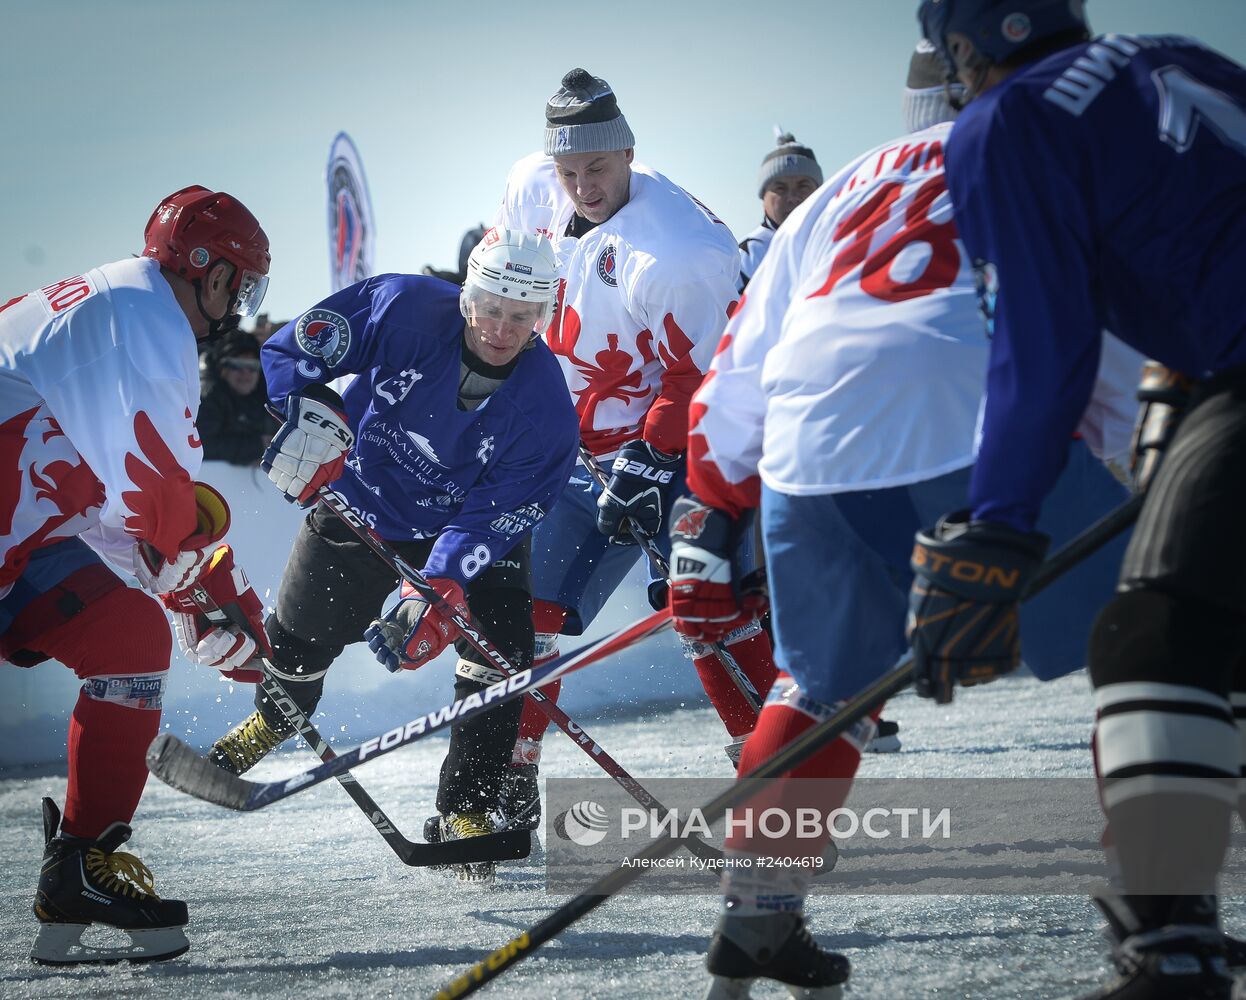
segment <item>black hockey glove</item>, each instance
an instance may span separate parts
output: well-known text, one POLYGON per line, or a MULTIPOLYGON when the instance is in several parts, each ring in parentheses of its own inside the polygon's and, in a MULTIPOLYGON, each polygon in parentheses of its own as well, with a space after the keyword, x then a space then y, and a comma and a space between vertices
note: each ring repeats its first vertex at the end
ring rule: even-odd
POLYGON ((600 532, 611 537, 614 544, 636 544, 626 523, 629 517, 635 522, 646 537, 651 539, 658 533, 676 474, 682 460, 681 455, 668 455, 659 451, 641 439, 623 444, 613 461, 610 479, 598 501, 597 527, 600 532))
POLYGON ((1144 365, 1137 391, 1137 398, 1141 404, 1133 433, 1130 472, 1135 492, 1141 492, 1146 489, 1189 403, 1194 384, 1190 378, 1155 361, 1148 360, 1144 365))
POLYGON ((933 529, 917 532, 910 565, 916 575, 911 588, 906 632, 915 658, 915 686, 918 694, 944 704, 952 701, 954 687, 988 682, 1017 668, 1020 660, 1019 605, 1024 588, 1045 555, 1049 539, 1040 533, 1024 533, 998 523, 966 521, 967 512, 958 512, 942 517, 933 529))

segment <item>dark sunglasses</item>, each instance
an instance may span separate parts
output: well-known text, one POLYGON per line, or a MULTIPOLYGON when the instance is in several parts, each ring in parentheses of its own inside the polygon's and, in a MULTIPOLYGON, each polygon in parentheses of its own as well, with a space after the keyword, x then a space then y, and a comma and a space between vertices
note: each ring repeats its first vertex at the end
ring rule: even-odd
POLYGON ((257 359, 248 359, 230 358, 222 361, 222 368, 241 371, 260 372, 262 368, 261 362, 257 359))

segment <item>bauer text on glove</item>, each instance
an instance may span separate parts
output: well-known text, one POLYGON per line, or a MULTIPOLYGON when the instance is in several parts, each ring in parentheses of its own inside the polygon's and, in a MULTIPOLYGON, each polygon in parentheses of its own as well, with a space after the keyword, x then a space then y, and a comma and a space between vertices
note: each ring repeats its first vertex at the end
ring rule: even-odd
POLYGON ((663 516, 682 457, 661 452, 642 439, 623 444, 612 463, 610 478, 598 501, 597 525, 600 532, 609 536, 616 544, 635 544, 627 523, 629 518, 647 538, 652 538, 660 530, 663 516))

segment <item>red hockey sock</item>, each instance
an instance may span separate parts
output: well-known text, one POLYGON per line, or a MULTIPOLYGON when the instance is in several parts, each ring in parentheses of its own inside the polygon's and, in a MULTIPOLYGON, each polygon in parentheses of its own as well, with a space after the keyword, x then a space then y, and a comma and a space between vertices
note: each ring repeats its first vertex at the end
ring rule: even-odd
MULTIPOLYGON (((732 737, 739 737, 752 731, 759 718, 714 652, 709 651, 702 655, 694 656, 693 662, 706 694, 732 737)), ((769 638, 763 630, 759 629, 753 634, 724 645, 763 700, 774 681, 777 671, 769 638)))
POLYGON ((148 776, 145 756, 147 748, 158 732, 161 713, 155 710, 133 708, 94 699, 84 691, 80 694, 71 719, 68 738, 69 776, 62 828, 67 835, 94 839, 115 821, 128 823, 134 815, 148 776))
POLYGON ((172 641, 165 613, 158 603, 138 590, 121 586, 106 593, 69 620, 45 633, 31 646, 71 667, 84 682, 71 718, 68 739, 69 774, 62 829, 71 836, 95 838, 111 823, 131 821, 147 779, 146 750, 159 729, 162 688, 170 660, 172 641))
MULTIPOLYGON (((795 814, 799 809, 812 808, 824 816, 844 805, 859 763, 866 733, 849 733, 840 736, 781 778, 769 783, 746 807, 759 816, 772 808, 795 814)), ((779 673, 774 686, 781 696, 765 705, 754 730, 744 747, 738 771, 741 779, 831 714, 835 706, 819 704, 804 696, 791 677, 779 673)), ((750 853, 796 856, 819 854, 825 845, 826 837, 803 839, 795 836, 781 840, 751 838, 743 833, 733 833, 724 844, 730 850, 750 853)))
MULTIPOLYGON (((539 764, 542 740, 550 720, 532 698, 525 696, 512 758, 512 764, 539 764)), ((537 640, 537 646, 534 667, 539 667, 550 662, 559 655, 557 637, 564 625, 567 613, 566 609, 549 601, 535 600, 534 604, 533 617, 537 640)), ((549 701, 556 705, 563 682, 559 679, 540 689, 549 701)))

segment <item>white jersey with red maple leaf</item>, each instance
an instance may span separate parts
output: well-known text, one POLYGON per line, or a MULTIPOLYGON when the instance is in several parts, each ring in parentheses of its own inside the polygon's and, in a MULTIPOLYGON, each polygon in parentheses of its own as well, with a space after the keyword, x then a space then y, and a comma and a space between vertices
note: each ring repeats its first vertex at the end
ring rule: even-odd
POLYGON ((557 312, 545 338, 558 358, 580 418, 581 438, 594 454, 607 455, 624 442, 641 437, 665 453, 681 452, 686 448, 688 402, 702 378, 736 298, 739 259, 737 243, 727 226, 680 187, 650 168, 633 164, 628 202, 608 220, 578 239, 565 235, 575 209, 556 179, 552 157, 534 153, 513 165, 495 225, 544 234, 553 242, 563 279, 557 312))
POLYGON ((0 304, 0 597, 20 575, 31 553, 42 545, 92 530, 93 538, 116 557, 144 539, 170 558, 196 526, 193 482, 203 455, 194 422, 200 400, 195 338, 155 260, 138 258, 107 264, 0 304))
MULTIPOLYGON (((735 512, 757 505, 760 482, 787 495, 812 495, 897 487, 930 479, 972 464, 990 350, 980 305, 991 308, 989 277, 980 291, 955 228, 943 170, 943 148, 952 124, 944 123, 877 148, 850 163, 810 196, 782 225, 725 332, 712 365, 691 406, 688 484, 710 504, 735 512)), ((1100 458, 1114 458, 1126 447, 1141 356, 1109 337, 1086 437, 1100 458)))

